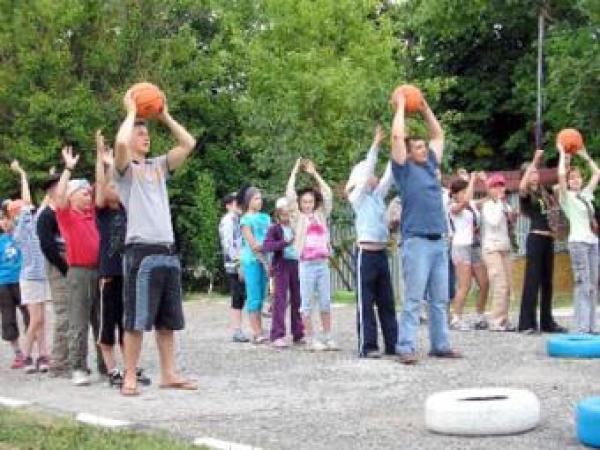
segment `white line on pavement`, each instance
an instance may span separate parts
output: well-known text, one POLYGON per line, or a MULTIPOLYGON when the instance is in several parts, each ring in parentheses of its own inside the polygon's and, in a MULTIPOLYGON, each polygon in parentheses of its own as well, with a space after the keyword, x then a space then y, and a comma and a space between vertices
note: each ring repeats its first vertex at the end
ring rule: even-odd
POLYGON ((250 446, 231 442, 225 441, 220 440, 208 437, 202 437, 194 440, 194 445, 200 446, 203 445, 218 450, 262 450, 259 448, 250 446))
POLYGON ((10 408, 25 406, 29 405, 33 402, 30 401, 15 399, 4 397, 0 397, 0 405, 7 407, 12 407, 10 408))
POLYGON ((127 421, 120 420, 107 418, 86 413, 78 413, 75 419, 76 421, 91 425, 109 428, 117 428, 126 427, 132 424, 127 421))

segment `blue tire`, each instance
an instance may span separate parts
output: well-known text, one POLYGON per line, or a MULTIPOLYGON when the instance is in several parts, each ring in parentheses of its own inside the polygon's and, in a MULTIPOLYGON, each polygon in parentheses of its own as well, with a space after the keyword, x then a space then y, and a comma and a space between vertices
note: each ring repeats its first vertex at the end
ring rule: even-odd
POLYGON ((597 448, 600 448, 600 397, 590 397, 578 403, 576 410, 577 436, 580 442, 585 445, 597 448))
POLYGON ((553 337, 547 340, 547 351, 549 356, 563 358, 600 358, 600 336, 580 334, 567 334, 553 337))

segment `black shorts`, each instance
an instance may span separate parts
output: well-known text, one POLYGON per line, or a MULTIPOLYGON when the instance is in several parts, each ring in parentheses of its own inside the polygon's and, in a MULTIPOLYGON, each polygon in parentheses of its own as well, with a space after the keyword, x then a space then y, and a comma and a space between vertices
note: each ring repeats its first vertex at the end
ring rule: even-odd
POLYGON ((184 320, 182 303, 181 270, 180 262, 178 257, 171 248, 160 245, 135 244, 127 246, 125 252, 123 260, 124 270, 124 329, 128 331, 149 331, 153 328, 160 330, 170 330, 175 331, 184 329, 184 320))
POLYGON ((20 297, 20 290, 19 283, 8 284, 0 285, 0 303, 1 329, 2 339, 9 342, 13 342, 19 338, 19 330, 16 309, 20 308, 25 327, 27 328, 29 324, 29 316, 27 308, 21 304, 20 297))
POLYGON ((100 279, 100 310, 99 343, 106 345, 113 346, 116 341, 116 329, 119 333, 119 344, 123 345, 123 327, 122 323, 123 317, 123 276, 115 276, 100 279))
POLYGON ((234 309, 239 310, 243 309, 245 302, 245 289, 244 282, 240 281, 238 273, 234 274, 228 273, 229 282, 231 297, 231 308, 234 309))

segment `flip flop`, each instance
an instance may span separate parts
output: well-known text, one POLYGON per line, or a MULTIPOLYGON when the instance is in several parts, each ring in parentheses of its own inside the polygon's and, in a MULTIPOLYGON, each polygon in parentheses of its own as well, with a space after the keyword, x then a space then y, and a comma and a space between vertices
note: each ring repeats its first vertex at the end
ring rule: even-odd
POLYGON ((163 383, 158 386, 162 389, 186 390, 197 390, 199 389, 198 385, 195 381, 191 380, 183 380, 174 382, 167 383, 163 383))
POLYGON ((120 394, 123 396, 129 397, 134 396, 139 396, 140 392, 137 388, 137 386, 132 386, 134 387, 129 386, 128 388, 125 384, 123 384, 120 390, 120 394))

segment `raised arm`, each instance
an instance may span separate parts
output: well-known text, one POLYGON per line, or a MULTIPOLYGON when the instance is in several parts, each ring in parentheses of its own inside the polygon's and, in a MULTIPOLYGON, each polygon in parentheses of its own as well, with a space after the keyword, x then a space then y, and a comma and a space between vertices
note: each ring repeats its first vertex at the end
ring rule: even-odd
POLYGON ((391 154, 392 158, 397 164, 402 165, 406 164, 407 154, 407 150, 405 140, 405 97, 399 92, 395 91, 391 100, 392 106, 395 107, 395 113, 393 117, 391 131, 391 154))
POLYGON ((192 135, 169 114, 167 102, 166 98, 163 93, 163 111, 157 116, 158 120, 168 127, 178 144, 168 152, 167 157, 168 166, 170 171, 173 171, 179 168, 186 160, 196 145, 196 140, 192 135))
POLYGON ((558 188, 559 200, 562 200, 567 191, 567 180, 566 157, 565 152, 563 146, 559 143, 557 143, 557 147, 559 154, 558 177, 558 188))
POLYGON ((302 159, 300 156, 296 161, 289 178, 287 183, 286 190, 286 196, 288 200, 289 205, 294 211, 298 211, 297 195, 295 187, 297 174, 299 170, 302 163, 302 159))
POLYGON ((423 106, 421 112, 428 129, 429 137, 429 146, 434 152, 436 156, 438 164, 441 164, 443 155, 444 145, 444 132, 439 122, 431 109, 425 99, 423 99, 423 106))
POLYGON ((131 161, 131 145, 136 116, 136 105, 130 89, 125 94, 123 101, 127 114, 118 131, 115 141, 115 168, 120 172, 124 172, 131 161))
POLYGON ((539 164, 543 156, 544 151, 540 149, 537 149, 534 154, 534 156, 531 162, 527 167, 520 181, 519 186, 519 194, 522 196, 527 193, 527 183, 531 173, 539 167, 539 164))
POLYGON ((73 171, 79 159, 79 155, 73 155, 72 148, 69 146, 62 148, 62 155, 65 166, 58 183, 56 190, 56 201, 58 209, 65 209, 68 203, 67 194, 67 187, 73 171))
POLYGON ((323 199, 323 210, 324 214, 328 217, 332 210, 332 204, 333 196, 331 188, 328 185, 322 178, 316 169, 312 161, 306 161, 305 166, 305 172, 310 175, 315 179, 317 183, 323 199))
POLYGON ((95 139, 96 143, 96 159, 95 172, 96 180, 95 199, 95 203, 98 208, 102 208, 105 206, 104 191, 103 187, 105 186, 107 181, 106 177, 103 157, 105 152, 105 146, 104 137, 100 129, 96 131, 95 139))
POLYGON ((600 171, 594 160, 590 156, 584 147, 578 154, 585 160, 586 160, 591 170, 592 175, 590 180, 587 185, 585 189, 593 194, 593 193, 597 186, 600 179, 600 171))
POLYGON ((10 166, 11 170, 18 174, 20 176, 21 184, 21 198, 25 204, 31 204, 32 202, 29 185, 26 172, 22 168, 17 160, 14 160, 10 166))

